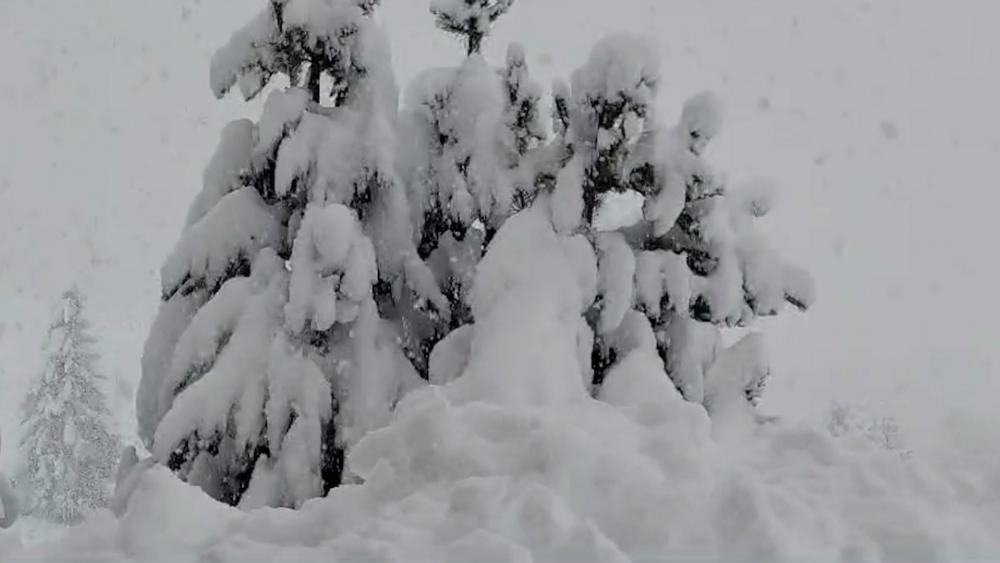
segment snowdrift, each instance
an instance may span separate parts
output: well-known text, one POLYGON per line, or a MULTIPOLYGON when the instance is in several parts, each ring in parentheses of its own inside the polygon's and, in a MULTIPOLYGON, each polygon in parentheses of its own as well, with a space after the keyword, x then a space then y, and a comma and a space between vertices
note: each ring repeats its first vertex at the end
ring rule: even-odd
POLYGON ((267 509, 244 513, 217 503, 159 466, 144 473, 120 522, 103 512, 54 543, 21 550, 8 535, 0 535, 0 559, 11 561, 612 561, 707 558, 769 560, 948 560, 995 557, 1000 547, 992 530, 999 529, 997 483, 950 482, 896 456, 841 444, 813 429, 776 424, 755 427, 739 448, 713 440, 704 411, 671 395, 651 381, 613 406, 589 399, 558 408, 522 407, 451 398, 453 387, 430 387, 413 392, 401 406, 393 424, 366 437, 351 455, 352 468, 366 483, 336 489, 326 498, 308 502, 301 510, 267 509))
POLYGON ((709 418, 702 407, 683 400, 648 351, 638 349, 609 375, 598 400, 588 395, 577 344, 566 338, 596 282, 596 272, 574 254, 575 238, 556 235, 543 204, 512 218, 479 270, 474 299, 477 321, 457 379, 412 390, 399 404, 390 423, 366 435, 351 451, 347 462, 360 483, 336 488, 325 498, 308 501, 300 510, 265 509, 243 512, 213 501, 160 466, 142 471, 120 520, 105 511, 46 545, 20 546, 9 531, 0 535, 0 561, 618 561, 681 559, 826 560, 946 560, 996 557, 1000 552, 1000 472, 981 480, 948 478, 864 443, 835 439, 820 430, 778 422, 760 424, 738 409, 709 418))

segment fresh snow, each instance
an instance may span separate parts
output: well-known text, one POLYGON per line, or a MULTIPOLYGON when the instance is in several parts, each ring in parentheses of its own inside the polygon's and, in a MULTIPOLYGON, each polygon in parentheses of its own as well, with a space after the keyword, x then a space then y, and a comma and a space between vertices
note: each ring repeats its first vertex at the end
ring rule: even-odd
MULTIPOLYGON (((996 552, 997 497, 988 484, 945 478, 917 463, 833 438, 817 430, 785 423, 761 425, 749 434, 712 439, 713 425, 702 409, 681 399, 639 351, 609 375, 600 400, 586 398, 581 381, 576 382, 578 400, 544 395, 519 406, 495 402, 495 384, 483 378, 424 388, 405 397, 390 425, 365 437, 351 453, 350 468, 366 482, 337 488, 327 498, 311 501, 298 511, 262 510, 245 513, 220 505, 158 466, 141 473, 121 522, 99 515, 58 542, 8 552, 14 560, 202 560, 229 561, 291 558, 297 561, 412 560, 541 560, 618 561, 690 557, 696 554, 769 560, 971 559, 996 552)), ((512 389, 548 385, 537 378, 562 377, 542 363, 533 380, 513 379, 502 384, 512 389)), ((571 365, 570 351, 560 354, 571 365)))
MULTIPOLYGON (((581 322, 582 305, 596 289, 596 256, 583 269, 575 262, 586 255, 568 250, 576 238, 555 233, 541 205, 508 220, 478 271, 472 299, 479 320, 470 334, 472 355, 459 378, 414 390, 404 397, 387 425, 366 434, 351 450, 348 468, 363 482, 334 489, 327 497, 306 502, 299 510, 262 509, 245 512, 221 505, 159 466, 141 466, 131 472, 130 494, 120 520, 99 513, 55 542, 23 547, 0 534, 0 546, 10 560, 195 561, 287 560, 306 561, 404 560, 625 561, 703 556, 773 560, 969 559, 987 557, 998 548, 993 530, 1000 521, 1000 499, 991 483, 932 472, 917 460, 907 460, 864 442, 844 440, 806 426, 782 422, 747 424, 740 413, 711 419, 703 408, 684 400, 664 376, 649 346, 638 346, 609 373, 598 398, 589 397, 574 342, 562 339, 567 326, 581 322)), ((721 354, 744 372, 717 362, 705 381, 711 411, 745 402, 732 400, 762 369, 759 338, 752 334, 721 354)))

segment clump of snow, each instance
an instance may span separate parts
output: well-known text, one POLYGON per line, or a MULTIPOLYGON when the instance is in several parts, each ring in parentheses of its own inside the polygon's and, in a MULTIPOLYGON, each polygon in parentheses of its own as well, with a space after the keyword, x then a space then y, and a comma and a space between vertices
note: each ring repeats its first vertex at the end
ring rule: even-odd
POLYGON ((643 218, 643 196, 636 191, 631 190, 621 193, 613 192, 604 195, 599 206, 593 222, 594 230, 599 231, 610 231, 636 224, 643 218))
POLYGON ((264 105, 256 130, 256 141, 253 151, 255 161, 272 158, 281 142, 287 134, 294 130, 302 118, 309 100, 308 93, 300 88, 292 88, 285 90, 276 90, 269 95, 264 105))
POLYGON ((726 410, 739 409, 752 415, 752 406, 763 391, 770 368, 762 335, 758 333, 749 333, 731 346, 719 351, 715 360, 705 375, 704 404, 709 413, 714 416, 726 410))
POLYGON ((510 403, 571 400, 580 399, 583 368, 579 361, 577 337, 583 320, 581 314, 593 299, 596 288, 596 260, 588 244, 579 237, 564 237, 556 234, 543 206, 535 206, 511 218, 497 235, 487 255, 477 268, 476 279, 470 300, 476 321, 468 366, 464 375, 454 383, 459 387, 473 385, 480 389, 491 389, 483 398, 510 403), (539 368, 545 375, 537 380, 539 368))
POLYGON ((721 100, 714 94, 710 92, 701 92, 689 98, 684 104, 679 126, 684 134, 689 150, 696 155, 701 155, 709 142, 718 135, 722 128, 723 116, 723 108, 721 100))
POLYGON ((598 284, 601 307, 597 331, 603 334, 611 331, 618 327, 633 304, 634 278, 636 271, 636 258, 631 248, 620 233, 611 232, 597 234, 596 245, 599 259, 599 275, 598 284))
POLYGON ((291 260, 291 275, 288 301, 285 307, 286 328, 294 332, 301 331, 307 321, 311 321, 312 329, 325 332, 336 322, 344 324, 356 319, 364 302, 371 298, 371 288, 377 276, 374 251, 371 242, 364 234, 354 212, 341 204, 334 204, 321 208, 313 206, 307 210, 294 244, 291 260))
POLYGON ((191 204, 185 226, 189 226, 199 221, 222 197, 240 187, 239 182, 242 173, 250 168, 252 161, 252 150, 254 145, 255 125, 250 120, 242 119, 229 123, 222 131, 218 147, 204 173, 202 190, 191 204))
POLYGON ((468 362, 472 340, 474 333, 472 325, 466 325, 451 332, 440 342, 436 345, 430 356, 429 379, 432 384, 442 385, 459 377, 466 369, 468 362))
POLYGON ((658 318, 662 311, 662 303, 665 296, 668 300, 669 309, 682 316, 687 315, 691 299, 691 291, 692 275, 683 256, 665 251, 640 251, 636 257, 635 276, 636 303, 642 307, 651 318, 658 318))
POLYGON ((241 261, 250 262, 263 247, 280 247, 280 224, 256 190, 249 188, 243 188, 225 196, 198 222, 187 229, 161 270, 162 289, 165 296, 172 296, 185 284, 212 287, 225 277, 229 269, 241 261))
POLYGON ((553 213, 553 222, 557 230, 561 233, 570 233, 578 228, 582 220, 584 208, 583 191, 583 161, 575 156, 559 173, 556 180, 556 186, 553 192, 551 208, 553 213))
MULTIPOLYGON (((620 34, 601 39, 592 49, 586 65, 574 73, 572 79, 572 90, 574 99, 583 111, 595 111, 590 106, 591 101, 604 99, 619 101, 631 99, 642 105, 651 103, 660 77, 660 64, 656 51, 650 43, 633 35, 620 34)), ((635 118, 643 118, 637 114, 635 118)))
POLYGON ((670 344, 664 362, 672 380, 687 400, 701 404, 705 397, 705 375, 715 361, 721 344, 721 336, 718 328, 712 324, 697 321, 682 314, 672 313, 666 325, 664 341, 670 344))

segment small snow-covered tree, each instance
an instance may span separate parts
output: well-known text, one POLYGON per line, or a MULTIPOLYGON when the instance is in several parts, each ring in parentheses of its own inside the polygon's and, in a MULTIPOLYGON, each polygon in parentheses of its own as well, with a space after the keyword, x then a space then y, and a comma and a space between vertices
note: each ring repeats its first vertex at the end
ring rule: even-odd
POLYGON ((270 90, 259 121, 236 120, 224 129, 218 151, 206 170, 203 190, 193 201, 183 235, 161 270, 163 303, 147 342, 137 403, 140 434, 156 460, 219 500, 247 507, 266 505, 297 506, 339 484, 343 478, 343 450, 366 432, 384 423, 400 393, 420 381, 399 349, 393 327, 379 317, 377 302, 405 290, 444 309, 446 302, 414 249, 404 189, 396 174, 393 150, 398 99, 385 40, 372 18, 377 0, 270 0, 259 15, 234 35, 213 57, 210 84, 218 97, 237 84, 247 100, 259 95, 275 75, 284 75, 291 85, 270 90))
POLYGON ((753 220, 766 214, 772 206, 768 192, 755 185, 733 191, 703 156, 708 142, 719 133, 722 121, 719 100, 709 93, 696 94, 685 103, 678 125, 662 127, 654 107, 660 80, 658 59, 649 44, 629 36, 615 36, 598 42, 584 66, 574 73, 570 87, 559 86, 555 93, 557 142, 562 144, 569 159, 559 172, 552 195, 553 221, 562 232, 587 232, 599 257, 598 296, 588 315, 594 338, 592 361, 594 386, 599 386, 610 369, 632 351, 653 341, 671 379, 689 401, 720 404, 720 398, 738 395, 754 401, 768 376, 760 339, 754 336, 729 351, 721 349, 720 328, 749 326, 756 317, 776 314, 784 301, 805 309, 811 301, 811 282, 803 271, 785 264, 754 229, 753 220), (609 198, 630 191, 644 199, 643 216, 637 224, 607 231, 595 223, 599 209, 609 198), (646 315, 644 321, 628 313, 633 307, 646 315), (738 393, 723 389, 727 385, 740 387, 738 393))
POLYGON ((110 430, 109 412, 101 385, 105 379, 97 369, 98 356, 92 349, 95 342, 84 314, 84 301, 79 291, 73 287, 64 294, 55 318, 49 329, 47 345, 48 355, 44 369, 24 401, 21 446, 24 458, 23 473, 17 482, 26 500, 26 511, 60 523, 71 524, 79 521, 89 512, 107 505, 111 490, 112 476, 121 442, 110 430))

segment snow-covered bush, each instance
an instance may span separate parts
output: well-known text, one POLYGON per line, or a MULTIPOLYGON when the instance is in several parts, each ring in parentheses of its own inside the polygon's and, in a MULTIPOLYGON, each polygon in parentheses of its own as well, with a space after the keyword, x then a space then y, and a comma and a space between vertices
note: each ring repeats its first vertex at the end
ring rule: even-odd
POLYGON ((112 476, 121 441, 110 430, 110 416, 102 386, 106 380, 96 367, 98 357, 93 350, 94 340, 84 313, 83 296, 74 288, 64 293, 49 332, 46 347, 48 354, 44 369, 24 400, 21 439, 22 469, 18 477, 18 488, 25 501, 25 512, 63 524, 77 523, 93 511, 107 506, 111 490, 112 476))

